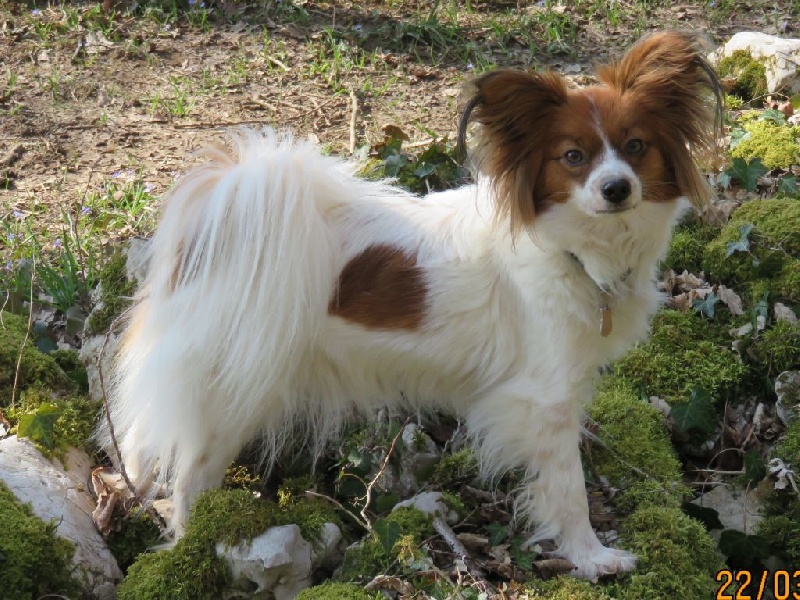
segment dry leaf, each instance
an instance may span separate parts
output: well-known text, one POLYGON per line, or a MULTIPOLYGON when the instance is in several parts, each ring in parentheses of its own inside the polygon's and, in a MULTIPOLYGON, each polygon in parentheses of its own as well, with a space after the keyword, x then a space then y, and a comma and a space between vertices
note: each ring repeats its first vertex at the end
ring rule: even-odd
POLYGON ((716 292, 721 302, 725 304, 733 315, 743 315, 742 300, 738 295, 730 289, 723 285, 719 285, 716 292))

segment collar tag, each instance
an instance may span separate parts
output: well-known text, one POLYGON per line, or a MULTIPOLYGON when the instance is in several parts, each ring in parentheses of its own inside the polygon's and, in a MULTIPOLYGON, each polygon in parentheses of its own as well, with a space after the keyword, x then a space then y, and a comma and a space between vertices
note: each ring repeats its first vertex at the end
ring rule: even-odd
POLYGON ((607 337, 612 331, 613 326, 612 315, 612 308, 611 304, 612 300, 612 296, 608 292, 601 290, 600 297, 600 333, 602 337, 607 337))

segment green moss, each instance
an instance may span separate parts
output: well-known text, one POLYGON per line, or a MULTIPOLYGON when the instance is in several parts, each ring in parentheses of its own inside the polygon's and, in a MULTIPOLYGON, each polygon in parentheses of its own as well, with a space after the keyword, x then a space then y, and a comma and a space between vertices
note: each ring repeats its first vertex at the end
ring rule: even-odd
POLYGON ((678 274, 685 270, 691 273, 698 273, 703 270, 703 255, 705 246, 716 234, 716 229, 698 222, 689 222, 678 227, 674 234, 666 257, 663 262, 664 267, 673 269, 678 274))
POLYGON ((758 157, 766 168, 773 169, 777 168, 786 169, 800 162, 800 127, 778 124, 772 121, 762 120, 745 122, 742 127, 750 134, 742 140, 731 150, 731 156, 749 161, 758 157))
POLYGON ((68 597, 79 592, 79 585, 71 576, 71 559, 75 549, 72 545, 55 534, 57 523, 46 523, 33 514, 29 506, 19 503, 13 494, 0 481, 0 548, 0 589, 3 598, 10 600, 21 600, 41 597, 51 593, 68 597))
POLYGON ((782 555, 792 565, 800 564, 800 521, 785 515, 774 515, 766 517, 756 525, 756 533, 769 540, 773 552, 782 555))
POLYGON ((528 600, 614 600, 602 588, 584 581, 565 576, 561 576, 545 581, 537 581, 525 588, 528 600))
POLYGON ((800 418, 797 418, 789 424, 775 450, 774 454, 779 457, 785 462, 791 464, 796 470, 800 469, 800 418))
POLYGON ((90 400, 85 396, 77 395, 58 396, 47 390, 36 388, 31 388, 21 393, 19 402, 15 408, 6 410, 6 414, 13 424, 17 423, 22 415, 33 413, 43 404, 47 403, 56 406, 58 416, 53 425, 52 431, 54 443, 52 447, 46 446, 35 439, 37 447, 44 455, 61 457, 63 451, 70 447, 82 448, 91 454, 94 450, 90 438, 98 417, 101 406, 101 402, 90 400))
POLYGON ((678 506, 687 491, 679 483, 681 479, 681 469, 665 427, 662 413, 642 400, 630 384, 608 378, 602 383, 595 400, 588 409, 590 416, 600 424, 599 436, 604 445, 594 445, 592 452, 592 463, 597 473, 608 478, 612 485, 626 490, 622 495, 632 507, 648 501, 655 501, 661 505, 678 506))
POLYGON ((414 558, 421 553, 420 546, 422 541, 434 534, 431 516, 412 507, 404 507, 394 511, 384 518, 381 527, 383 531, 396 530, 398 536, 390 551, 385 547, 376 528, 359 543, 347 549, 342 562, 333 579, 339 581, 362 581, 370 578, 376 573, 387 571, 393 563, 399 560, 403 562, 414 558))
POLYGON ((55 350, 49 354, 67 375, 75 384, 80 392, 84 393, 88 393, 89 389, 88 380, 88 375, 85 367, 80 360, 78 351, 72 350, 55 350))
POLYGON ((324 584, 312 587, 302 591, 296 596, 296 600, 380 600, 384 597, 379 593, 368 593, 358 586, 350 583, 339 583, 329 582, 324 584))
POLYGON ((264 532, 269 527, 294 523, 298 525, 304 538, 312 541, 318 537, 321 525, 327 522, 338 522, 336 515, 328 505, 321 502, 297 502, 283 508, 272 502, 258 498, 246 490, 217 490, 206 491, 199 496, 192 509, 186 533, 174 548, 152 554, 142 555, 129 569, 127 578, 119 588, 118 595, 120 600, 179 600, 217 598, 231 579, 225 562, 216 556, 215 547, 218 541, 230 545, 250 540, 264 532))
POLYGON ((712 598, 717 585, 712 577, 723 565, 715 544, 701 524, 683 513, 678 508, 651 506, 642 506, 623 522, 622 534, 625 547, 635 553, 638 559, 636 571, 620 576, 606 587, 606 591, 619 600, 662 600, 666 598, 712 598))
POLYGON ((445 486, 459 481, 473 481, 478 475, 478 462, 473 452, 469 447, 452 454, 444 455, 436 465, 428 482, 445 486))
POLYGON ((135 561, 137 557, 151 547, 158 543, 160 536, 160 529, 154 518, 143 509, 134 507, 126 516, 117 518, 116 527, 107 537, 107 544, 121 569, 125 570, 135 561))
POLYGON ((726 110, 736 110, 740 109, 743 105, 743 100, 739 97, 735 95, 726 94, 724 98, 725 106, 726 110))
MULTIPOLYGON (((19 369, 16 384, 18 389, 24 389, 33 383, 59 390, 66 390, 72 387, 70 380, 58 364, 53 358, 38 351, 34 345, 32 334, 26 341, 26 334, 28 327, 28 319, 5 311, 0 311, 0 390, 9 390, 14 386, 19 360, 19 369)), ((11 397, 10 393, 3 393, 0 408, 11 397)))
POLYGON ((648 395, 656 395, 670 402, 687 400, 693 387, 707 389, 716 399, 726 398, 735 390, 746 374, 746 369, 723 342, 724 338, 719 324, 705 320, 693 313, 665 309, 658 313, 653 322, 651 338, 648 342, 635 347, 623 358, 615 364, 615 372, 648 395))
POLYGON ((732 53, 731 57, 724 57, 717 66, 720 77, 735 77, 735 83, 729 92, 748 101, 766 94, 767 90, 766 71, 764 65, 753 59, 750 53, 745 50, 739 50, 732 53))
POLYGON ((800 199, 764 199, 745 202, 733 214, 729 222, 714 240, 707 245, 704 256, 704 267, 708 274, 730 286, 744 285, 750 287, 751 299, 759 299, 767 290, 774 299, 786 299, 793 302, 800 302, 800 199), (740 226, 754 225, 748 237, 750 244, 749 252, 735 252, 727 257, 728 244, 740 240, 740 226))
POLYGON ((774 377, 784 371, 796 368, 800 365, 800 326, 784 321, 777 322, 771 327, 762 332, 753 342, 748 351, 751 358, 764 367, 765 372, 769 376, 774 377))
POLYGON ((126 255, 122 252, 118 252, 108 262, 99 274, 100 288, 100 303, 87 320, 86 327, 87 332, 91 334, 101 334, 107 331, 117 316, 130 306, 132 298, 136 290, 136 282, 127 280, 126 255))

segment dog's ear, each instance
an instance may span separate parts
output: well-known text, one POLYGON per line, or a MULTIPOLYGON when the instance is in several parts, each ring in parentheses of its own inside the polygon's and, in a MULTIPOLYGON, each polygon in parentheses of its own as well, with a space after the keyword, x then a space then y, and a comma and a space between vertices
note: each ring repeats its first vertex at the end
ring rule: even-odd
POLYGON ((713 161, 718 157, 719 149, 717 142, 721 136, 723 101, 722 90, 718 77, 706 59, 703 44, 695 35, 681 32, 662 32, 645 37, 632 47, 619 63, 598 68, 599 79, 630 98, 630 105, 645 115, 657 128, 681 192, 699 208, 703 208, 710 196, 707 182, 695 166, 697 161, 713 161))
POLYGON ((463 157, 468 124, 478 123, 470 158, 479 170, 489 177, 495 190, 496 206, 495 216, 499 222, 508 221, 513 235, 532 224, 536 213, 535 193, 537 176, 541 169, 545 138, 553 111, 564 104, 567 98, 566 84, 561 76, 551 73, 526 72, 511 70, 497 70, 479 77, 466 87, 462 99, 464 107, 459 127, 458 145, 463 157))

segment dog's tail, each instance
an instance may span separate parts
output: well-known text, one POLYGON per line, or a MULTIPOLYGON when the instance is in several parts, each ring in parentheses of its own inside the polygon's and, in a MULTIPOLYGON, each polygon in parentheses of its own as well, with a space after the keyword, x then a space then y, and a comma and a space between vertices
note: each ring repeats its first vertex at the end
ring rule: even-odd
MULTIPOLYGON (((124 462, 140 486, 157 466, 161 481, 175 484, 176 501, 188 503, 197 492, 220 483, 226 467, 246 442, 265 426, 274 427, 296 409, 285 389, 320 331, 341 265, 341 243, 328 215, 341 203, 352 179, 344 162, 321 155, 311 143, 298 142, 272 131, 243 130, 232 135, 234 153, 221 149, 206 151, 210 160, 181 179, 167 199, 158 230, 152 240, 149 273, 133 312, 117 357, 110 411, 124 462)), ((111 448, 110 433, 105 428, 98 433, 102 443, 111 448)))

